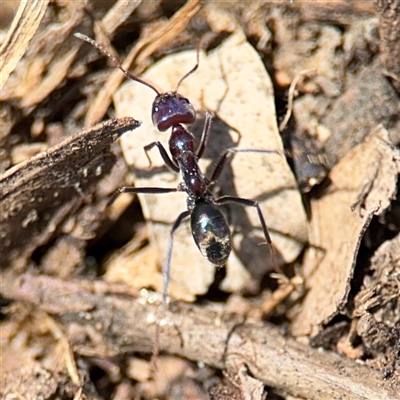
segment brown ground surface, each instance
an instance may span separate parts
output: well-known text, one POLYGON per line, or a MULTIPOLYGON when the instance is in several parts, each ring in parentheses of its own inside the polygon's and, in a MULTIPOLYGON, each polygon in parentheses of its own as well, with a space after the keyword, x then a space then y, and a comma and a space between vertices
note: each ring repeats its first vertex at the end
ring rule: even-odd
MULTIPOLYGON (((376 1, 299 2, 283 4, 272 2, 96 1, 30 1, 16 11, 15 2, 2 3, 0 163, 0 263, 1 399, 295 399, 400 399, 400 207, 397 182, 400 169, 400 1, 376 1), (206 267, 184 274, 195 261, 190 254, 195 245, 176 234, 174 250, 182 256, 173 263, 169 305, 161 303, 162 269, 170 225, 155 217, 171 209, 176 217, 185 205, 160 200, 156 209, 132 196, 120 196, 110 207, 109 202, 117 189, 150 175, 154 182, 166 172, 162 165, 138 169, 115 141, 129 130, 137 141, 130 146, 139 150, 151 141, 138 139, 148 128, 136 104, 129 115, 118 115, 120 95, 112 97, 126 78, 100 51, 73 36, 77 31, 94 38, 119 58, 133 74, 140 76, 162 60, 202 44, 199 69, 181 85, 188 99, 196 91, 200 124, 192 129, 197 136, 206 108, 214 113, 207 158, 210 164, 225 147, 223 133, 240 149, 248 137, 279 129, 297 183, 288 197, 279 180, 289 169, 272 180, 271 166, 255 164, 256 154, 246 154, 247 164, 230 164, 215 189, 218 195, 241 193, 239 189, 257 186, 255 198, 262 207, 282 274, 272 273, 270 252, 253 225, 257 224, 239 208, 226 208, 234 237, 231 262, 219 272, 206 267), (214 56, 224 67, 219 77, 212 73, 197 80, 214 56), (253 114, 262 114, 264 102, 277 108, 253 129, 253 114), (298 225, 279 223, 291 220, 286 210, 300 205, 298 225), (224 47, 234 36, 244 47, 239 54, 224 47), (157 328, 160 354, 151 358, 157 328), (217 97, 210 100, 210 88, 217 88, 217 97), (254 83, 261 65, 260 85, 254 83), (272 187, 263 187, 263 175, 272 187), (165 224, 166 239, 160 236, 165 224)), ((159 65, 151 82, 157 87, 179 62, 159 65)), ((166 148, 169 131, 157 136, 166 148)))

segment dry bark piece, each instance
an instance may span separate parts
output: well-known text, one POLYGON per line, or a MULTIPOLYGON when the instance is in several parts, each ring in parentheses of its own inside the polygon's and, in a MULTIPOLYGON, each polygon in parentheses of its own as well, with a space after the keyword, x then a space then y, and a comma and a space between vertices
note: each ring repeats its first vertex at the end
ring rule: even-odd
MULTIPOLYGON (((282 142, 277 128, 272 84, 258 55, 248 43, 242 33, 238 32, 227 40, 208 56, 201 55, 199 69, 181 84, 179 92, 189 99, 197 110, 211 110, 219 117, 212 122, 209 142, 204 156, 200 163, 203 172, 209 174, 220 153, 230 147, 257 149, 282 150, 282 142)), ((283 157, 275 154, 235 154, 231 163, 227 164, 218 183, 221 187, 221 193, 258 200, 269 228, 273 243, 281 259, 289 263, 297 257, 307 239, 305 214, 293 175, 283 157)), ((156 150, 151 151, 152 168, 151 170, 142 146, 161 139, 161 134, 152 127, 151 116, 151 105, 154 99, 154 93, 146 87, 135 82, 127 82, 115 96, 116 115, 126 115, 134 110, 144 121, 138 136, 125 135, 121 144, 125 159, 135 173, 135 186, 176 187, 180 180, 179 174, 170 173, 156 150)), ((259 246, 259 242, 265 242, 256 210, 251 207, 229 206, 229 221, 236 231, 233 236, 234 250, 228 262, 227 277, 221 285, 225 291, 234 291, 249 287, 272 267, 267 246, 259 246)), ((214 277, 214 268, 200 253, 194 244, 188 224, 183 223, 175 234, 171 276, 172 281, 179 282, 188 293, 194 295, 206 292, 214 277)), ((169 195, 139 196, 147 220, 152 221, 150 231, 161 261, 165 256, 171 227, 180 212, 186 209, 186 193, 178 193, 169 195)), ((192 51, 170 56, 158 63, 145 74, 143 78, 166 91, 174 89, 181 77, 193 67, 196 61, 196 53, 192 51)), ((188 128, 191 132, 200 133, 203 127, 199 120, 197 126, 188 128)))
POLYGON ((397 180, 400 169, 400 156, 398 151, 389 144, 388 132, 379 125, 371 134, 365 142, 357 146, 348 153, 330 173, 329 178, 332 183, 323 197, 311 200, 311 213, 310 242, 312 246, 308 251, 304 263, 304 277, 308 291, 300 311, 291 327, 292 333, 297 336, 317 334, 322 326, 343 310, 346 303, 361 238, 374 215, 379 215, 389 207, 391 199, 395 196, 397 180))
POLYGON ((382 64, 386 68, 385 75, 392 79, 392 84, 398 93, 400 93, 400 0, 378 0, 376 2, 380 19, 380 33, 381 43, 380 47, 382 64))
MULTIPOLYGON (((162 303, 163 316, 160 337, 161 345, 166 352, 222 369, 233 364, 245 364, 252 376, 268 386, 276 388, 284 393, 309 399, 395 400, 400 398, 399 382, 395 380, 385 381, 379 372, 332 353, 312 349, 284 336, 277 327, 267 324, 246 322, 234 315, 226 315, 219 305, 210 305, 202 307, 177 302, 170 305, 172 310, 166 310, 162 303)), ((82 355, 108 358, 129 352, 151 352, 155 330, 155 317, 161 311, 158 305, 146 303, 143 298, 134 299, 127 293, 113 293, 113 289, 101 282, 63 281, 59 279, 25 274, 17 277, 3 274, 0 280, 0 291, 5 298, 26 301, 39 307, 44 311, 54 313, 63 325, 74 351, 82 355)))
POLYGON ((44 244, 53 234, 59 224, 74 206, 79 203, 104 174, 108 173, 115 161, 115 157, 108 151, 111 143, 124 133, 137 128, 141 124, 132 118, 127 117, 108 121, 88 130, 83 131, 67 139, 58 145, 6 171, 0 178, 0 238, 1 267, 6 267, 16 262, 19 266, 24 265, 28 258, 37 247, 44 244))
POLYGON ((400 276, 400 234, 394 238, 382 244, 375 254, 371 261, 371 269, 374 275, 366 277, 363 287, 354 299, 355 307, 353 314, 356 318, 366 313, 371 312, 376 313, 379 319, 390 326, 394 326, 400 322, 399 280, 400 276))
POLYGON ((378 66, 368 66, 361 69, 359 73, 349 86, 345 92, 336 102, 333 106, 331 111, 323 118, 322 125, 328 128, 332 135, 325 145, 326 152, 331 155, 335 155, 338 161, 356 145, 362 142, 371 130, 378 124, 382 124, 389 132, 389 136, 392 143, 396 144, 400 143, 400 100, 389 83, 381 73, 381 65, 378 66))
POLYGON ((400 330, 400 307, 399 292, 400 270, 400 234, 394 238, 382 244, 375 253, 371 261, 372 276, 367 276, 359 293, 355 295, 353 317, 357 318, 357 333, 361 337, 364 348, 368 355, 374 356, 370 363, 378 363, 378 368, 388 375, 400 370, 399 346, 400 330))
POLYGON ((393 375, 398 377, 400 368, 399 349, 400 351, 400 329, 398 324, 393 327, 389 327, 383 323, 378 321, 374 316, 368 313, 366 313, 361 316, 357 322, 357 333, 362 341, 364 351, 369 357, 374 357, 368 360, 368 364, 374 368, 380 370, 383 377, 392 377, 393 375))

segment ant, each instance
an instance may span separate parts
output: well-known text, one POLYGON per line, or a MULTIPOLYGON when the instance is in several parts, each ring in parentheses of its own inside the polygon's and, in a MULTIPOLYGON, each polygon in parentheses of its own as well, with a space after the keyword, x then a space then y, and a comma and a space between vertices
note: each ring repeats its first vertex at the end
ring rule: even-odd
POLYGON ((270 246, 273 265, 277 268, 272 243, 264 217, 257 201, 233 196, 224 196, 216 198, 210 189, 217 181, 225 164, 233 154, 251 152, 282 154, 276 150, 228 149, 222 152, 210 179, 204 176, 198 164, 198 160, 202 157, 209 137, 212 117, 211 113, 207 112, 204 126, 200 141, 197 147, 194 135, 184 128, 183 124, 191 125, 196 121, 196 113, 190 101, 177 92, 182 81, 196 71, 199 65, 199 48, 197 52, 197 61, 195 66, 181 78, 175 91, 160 93, 155 87, 124 69, 120 61, 109 53, 103 46, 87 36, 76 32, 76 37, 87 42, 95 47, 111 60, 124 74, 127 78, 143 84, 153 90, 156 94, 152 107, 152 121, 157 130, 164 132, 172 128, 169 144, 170 157, 162 144, 158 141, 146 145, 144 149, 148 158, 148 151, 157 147, 164 162, 169 169, 181 175, 182 181, 176 188, 146 187, 139 188, 126 186, 119 188, 109 203, 114 201, 116 197, 122 193, 160 194, 178 192, 187 192, 187 210, 180 214, 171 228, 167 256, 163 270, 163 290, 162 297, 164 304, 167 299, 174 233, 185 219, 190 217, 191 230, 193 238, 202 255, 211 263, 218 268, 224 267, 232 250, 231 233, 227 220, 220 208, 221 205, 234 204, 256 208, 266 242, 270 246))

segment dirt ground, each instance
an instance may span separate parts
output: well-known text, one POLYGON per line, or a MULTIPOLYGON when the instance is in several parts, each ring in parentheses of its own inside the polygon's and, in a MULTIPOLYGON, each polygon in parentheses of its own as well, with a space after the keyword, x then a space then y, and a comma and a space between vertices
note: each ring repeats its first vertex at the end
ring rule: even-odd
POLYGON ((400 209, 398 181, 400 157, 400 1, 273 2, 253 1, 83 1, 43 0, 22 3, 1 2, 0 252, 1 256, 0 329, 1 336, 0 389, 1 399, 372 399, 400 399, 400 209), (168 288, 163 275, 172 226, 179 214, 187 209, 187 193, 114 196, 121 186, 176 188, 183 178, 168 169, 156 148, 146 154, 142 147, 159 140, 167 150, 171 129, 161 133, 152 126, 151 111, 155 94, 176 90, 188 99, 197 111, 196 123, 188 127, 198 144, 209 110, 213 117, 206 149, 198 164, 209 179, 222 152, 229 148, 249 150, 234 153, 210 187, 213 200, 226 195, 255 200, 269 229, 266 235, 256 207, 220 206, 232 230, 232 251, 226 266, 217 269, 200 254, 185 220, 174 234, 168 288), (105 51, 120 59, 123 67, 155 88, 127 79, 105 51), (79 32, 97 40, 103 51, 73 35, 79 32), (168 300, 164 303, 161 293, 168 289, 168 300), (199 67, 178 83, 197 63, 199 67))

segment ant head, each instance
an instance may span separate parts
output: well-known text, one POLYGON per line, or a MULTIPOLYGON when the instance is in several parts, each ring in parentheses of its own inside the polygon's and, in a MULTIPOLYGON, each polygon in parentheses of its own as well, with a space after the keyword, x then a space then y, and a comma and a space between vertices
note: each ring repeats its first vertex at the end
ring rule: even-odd
POLYGON ((187 98, 184 97, 177 93, 182 82, 191 75, 198 69, 199 63, 200 41, 197 50, 197 61, 194 67, 179 80, 176 90, 172 92, 162 93, 158 93, 153 103, 152 114, 153 125, 161 132, 167 131, 171 127, 181 124, 193 124, 196 119, 196 114, 194 108, 187 98))
POLYGON ((162 93, 157 95, 153 103, 152 112, 152 120, 155 127, 161 132, 167 131, 171 127, 181 124, 193 124, 196 119, 196 113, 192 105, 188 99, 175 92, 168 92, 166 93, 162 93))
POLYGON ((74 36, 87 42, 98 49, 114 63, 124 74, 127 78, 143 84, 153 90, 157 95, 153 103, 152 114, 153 125, 161 132, 165 131, 174 126, 181 124, 191 124, 195 122, 196 114, 194 109, 189 100, 178 94, 177 91, 182 81, 192 74, 197 70, 199 63, 200 42, 197 51, 197 61, 195 66, 186 74, 181 78, 174 92, 160 93, 154 86, 132 74, 124 68, 119 60, 108 52, 104 47, 86 35, 79 33, 75 33, 74 36))

